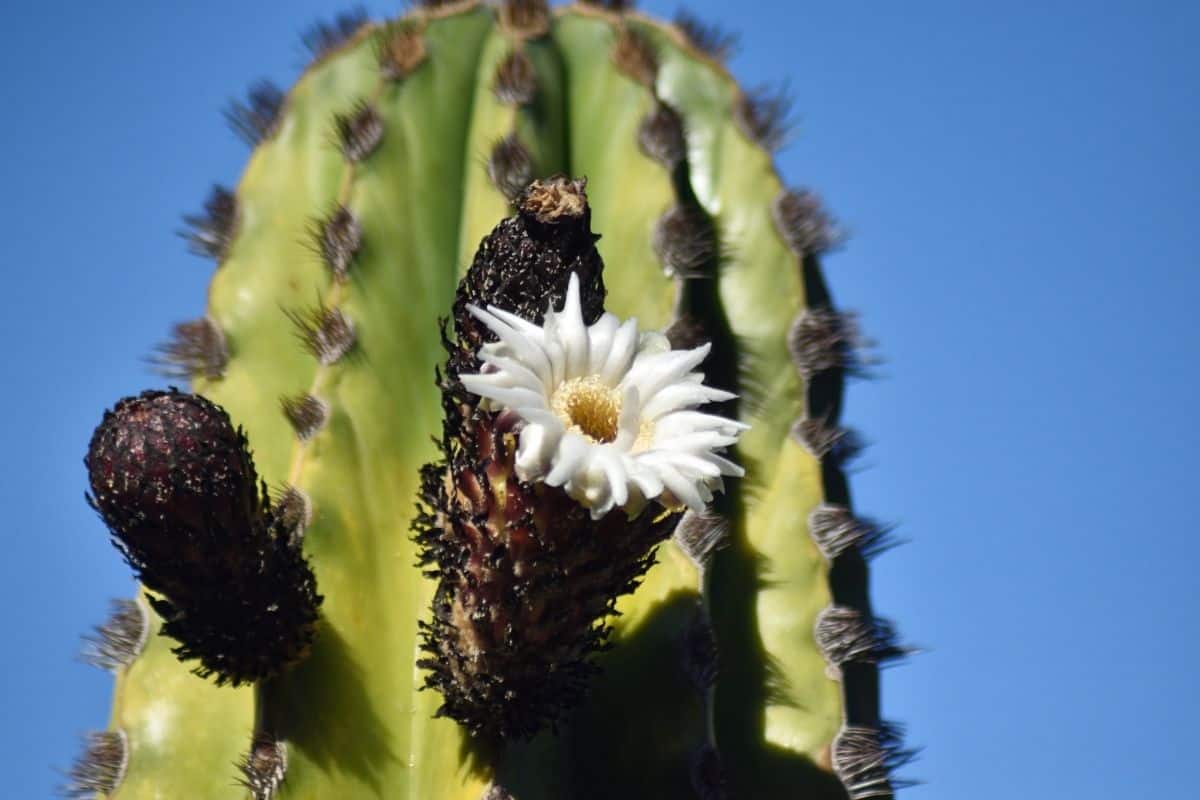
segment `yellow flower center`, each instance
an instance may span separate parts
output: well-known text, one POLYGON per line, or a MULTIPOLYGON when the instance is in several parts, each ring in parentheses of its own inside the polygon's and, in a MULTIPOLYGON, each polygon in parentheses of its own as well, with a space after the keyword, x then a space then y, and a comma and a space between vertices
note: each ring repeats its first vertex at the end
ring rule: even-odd
POLYGON ((606 385, 597 376, 587 376, 569 380, 560 385, 551 397, 550 405, 552 410, 563 422, 567 429, 575 431, 594 443, 611 443, 617 439, 621 409, 621 395, 617 390, 606 385))

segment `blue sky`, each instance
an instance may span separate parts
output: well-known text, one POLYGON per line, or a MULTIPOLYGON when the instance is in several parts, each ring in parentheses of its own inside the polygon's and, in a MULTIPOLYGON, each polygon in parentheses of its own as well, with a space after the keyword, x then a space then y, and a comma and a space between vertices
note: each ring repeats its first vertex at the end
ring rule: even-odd
MULTIPOLYGON (((796 101, 797 134, 778 162, 789 180, 817 188, 855 235, 847 248, 827 260, 827 275, 841 305, 858 310, 885 360, 878 380, 852 385, 846 418, 872 443, 852 481, 860 509, 898 523, 907 544, 875 562, 876 607, 928 652, 885 674, 885 709, 925 751, 906 774, 926 781, 909 798, 1157 797, 1189 795, 1192 725, 1200 710, 1191 664, 1197 656, 1196 511, 1188 493, 1200 437, 1191 415, 1200 404, 1196 364, 1200 262, 1200 79, 1200 5, 1183 2, 964 2, 722 3, 706 0, 688 7, 742 35, 734 72, 748 85, 785 80, 796 101)), ((83 501, 82 454, 103 409, 120 396, 157 383, 141 360, 172 322, 200 313, 210 265, 186 254, 175 233, 180 213, 197 210, 210 182, 235 180, 246 153, 219 116, 224 103, 260 75, 288 84, 301 62, 297 32, 342 7, 317 0, 242 4, 224 1, 75 6, 6 3, 7 41, 1 52, 0 184, 6 188, 0 258, 9 287, 0 299, 9 377, 0 408, 7 458, 0 460, 0 498, 8 511, 7 558, 0 562, 0 595, 9 613, 0 678, 8 723, 0 733, 7 791, 14 797, 47 797, 82 731, 105 724, 112 679, 73 660, 78 634, 102 617, 107 598, 132 591, 126 570, 83 501)), ((644 2, 657 15, 674 13, 675 3, 644 2)), ((396 8, 373 2, 377 16, 396 8)))

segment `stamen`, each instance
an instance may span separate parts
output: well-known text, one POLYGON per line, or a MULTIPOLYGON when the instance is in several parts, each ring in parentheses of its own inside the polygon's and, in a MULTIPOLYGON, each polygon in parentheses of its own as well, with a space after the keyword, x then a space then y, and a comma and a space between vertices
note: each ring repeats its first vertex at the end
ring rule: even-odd
POLYGON ((581 434, 593 443, 611 443, 617 439, 621 409, 621 394, 615 389, 608 386, 596 376, 587 376, 566 381, 555 391, 551 399, 551 408, 568 429, 581 434))

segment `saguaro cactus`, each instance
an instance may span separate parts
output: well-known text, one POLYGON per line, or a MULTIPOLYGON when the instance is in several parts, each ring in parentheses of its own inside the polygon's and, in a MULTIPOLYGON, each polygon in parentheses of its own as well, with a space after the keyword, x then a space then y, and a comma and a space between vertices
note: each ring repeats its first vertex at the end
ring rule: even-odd
POLYGON ((425 1, 400 20, 378 24, 352 13, 309 33, 313 61, 289 92, 259 83, 227 115, 254 152, 235 190, 215 187, 201 213, 186 218, 190 248, 217 261, 205 316, 177 325, 155 359, 196 394, 170 389, 120 401, 100 426, 88 454, 92 501, 145 585, 143 596, 118 603, 87 646, 90 659, 118 676, 109 730, 90 735, 66 795, 121 798, 412 798, 427 799, 890 797, 905 750, 879 710, 878 664, 904 652, 868 602, 866 560, 886 542, 878 526, 853 514, 842 468, 854 438, 838 424, 844 378, 862 370, 855 320, 834 310, 817 263, 837 234, 812 193, 785 188, 771 161, 782 134, 779 103, 740 89, 720 63, 730 40, 688 18, 659 24, 612 0, 552 9, 535 0, 490 4, 425 1))

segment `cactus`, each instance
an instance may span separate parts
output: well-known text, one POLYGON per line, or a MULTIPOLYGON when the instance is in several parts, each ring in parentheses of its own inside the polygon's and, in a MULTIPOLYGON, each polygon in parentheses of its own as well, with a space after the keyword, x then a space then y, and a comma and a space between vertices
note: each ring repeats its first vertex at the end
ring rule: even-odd
POLYGON ((731 40, 687 16, 664 25, 611 0, 552 10, 538 0, 423 2, 400 20, 377 24, 351 13, 306 35, 314 59, 288 93, 260 83, 227 116, 254 152, 235 190, 215 187, 202 212, 185 218, 189 248, 217 262, 205 317, 178 325, 154 357, 164 372, 193 386, 123 400, 103 420, 88 455, 93 502, 146 591, 118 605, 87 646, 88 659, 117 675, 109 730, 90 736, 65 794, 119 798, 408 798, 449 799, 890 797, 899 783, 891 771, 907 757, 896 727, 880 719, 878 666, 904 653, 890 625, 874 616, 867 593, 867 558, 888 544, 882 528, 853 514, 843 468, 855 438, 838 424, 844 379, 864 371, 855 319, 834 310, 817 262, 839 235, 813 194, 783 186, 771 158, 784 132, 779 99, 741 90, 721 64, 731 40), (589 514, 583 491, 517 475, 515 415, 467 390, 487 375, 488 305, 536 326, 575 297, 587 325, 608 312, 701 359, 712 413, 738 420, 712 439, 731 446, 712 480, 647 489, 644 506, 589 514))

